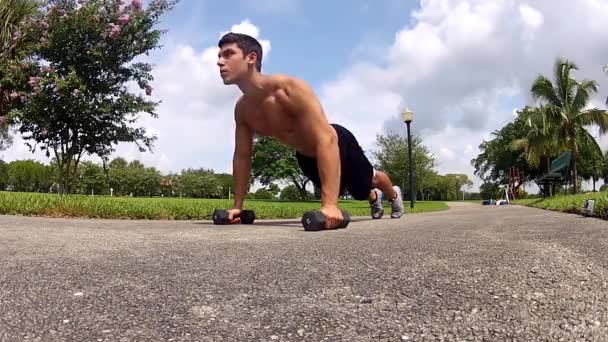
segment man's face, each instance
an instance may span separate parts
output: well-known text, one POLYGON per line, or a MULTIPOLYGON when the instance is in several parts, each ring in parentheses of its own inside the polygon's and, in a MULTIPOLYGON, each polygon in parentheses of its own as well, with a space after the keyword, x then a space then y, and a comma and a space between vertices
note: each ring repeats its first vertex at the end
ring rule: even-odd
POLYGON ((223 80, 224 84, 233 84, 247 74, 248 66, 247 61, 244 57, 242 50, 234 43, 230 44, 226 44, 220 48, 218 55, 218 60, 217 64, 220 71, 220 75, 223 80))

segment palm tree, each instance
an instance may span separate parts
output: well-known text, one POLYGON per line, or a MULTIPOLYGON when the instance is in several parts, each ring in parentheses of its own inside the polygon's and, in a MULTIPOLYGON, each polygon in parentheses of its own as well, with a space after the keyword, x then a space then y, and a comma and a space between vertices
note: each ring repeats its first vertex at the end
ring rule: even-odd
MULTIPOLYGON (((608 76, 608 64, 604 66, 603 65, 603 70, 606 75, 608 76)), ((608 105, 608 96, 606 100, 606 105, 608 105)))
POLYGON ((570 75, 573 70, 579 70, 575 63, 558 58, 554 67, 554 84, 543 75, 539 75, 533 83, 531 90, 533 97, 543 105, 543 111, 546 118, 548 127, 555 130, 555 135, 559 147, 567 149, 571 152, 573 161, 573 192, 577 193, 577 179, 578 175, 577 168, 579 158, 578 147, 578 138, 582 135, 595 140, 584 127, 595 125, 599 127, 600 134, 604 134, 608 129, 608 111, 596 109, 585 109, 593 93, 598 91, 598 82, 591 80, 578 81, 570 75))
MULTIPOLYGON (((529 107, 525 107, 521 113, 521 119, 525 122, 528 129, 525 138, 516 139, 511 142, 511 147, 512 151, 521 152, 532 169, 533 168, 538 169, 540 167, 546 173, 550 172, 551 162, 551 157, 557 153, 559 148, 554 127, 548 124, 545 108, 541 106, 540 108, 529 107)), ((544 192, 551 190, 545 187, 544 192)), ((551 195, 549 192, 545 194, 551 195)))
POLYGON ((521 114, 522 118, 526 123, 528 130, 524 138, 513 140, 511 144, 511 150, 516 151, 523 152, 528 163, 533 168, 538 168, 541 163, 545 172, 550 172, 550 159, 558 148, 554 130, 552 126, 548 125, 546 115, 543 107, 537 108, 525 107, 521 114))

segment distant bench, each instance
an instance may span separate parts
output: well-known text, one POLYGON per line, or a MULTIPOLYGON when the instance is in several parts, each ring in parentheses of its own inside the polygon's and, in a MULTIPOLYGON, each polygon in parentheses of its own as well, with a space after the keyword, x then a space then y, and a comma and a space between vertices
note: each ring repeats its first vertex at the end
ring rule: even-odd
POLYGON ((572 158, 571 157, 571 152, 569 151, 561 154, 555 159, 551 162, 550 171, 535 180, 538 185, 543 185, 543 187, 553 183, 562 182, 569 180, 570 176, 570 171, 572 158))

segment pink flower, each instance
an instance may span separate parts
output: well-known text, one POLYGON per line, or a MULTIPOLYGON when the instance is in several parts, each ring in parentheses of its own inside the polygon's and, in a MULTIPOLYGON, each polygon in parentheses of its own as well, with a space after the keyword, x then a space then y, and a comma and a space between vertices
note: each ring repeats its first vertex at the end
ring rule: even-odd
POLYGON ((17 31, 13 34, 13 41, 16 41, 20 39, 22 35, 20 31, 19 30, 17 31))
POLYGON ((140 0, 132 0, 131 4, 134 9, 137 10, 141 10, 142 6, 142 1, 140 0))
POLYGON ((152 92, 153 88, 149 85, 146 85, 145 89, 146 95, 150 96, 152 92))
POLYGON ((41 78, 39 77, 30 77, 28 83, 31 87, 36 88, 39 84, 41 78))
POLYGON ((41 27, 45 30, 47 30, 49 28, 49 24, 45 21, 41 21, 40 24, 41 27))
POLYGON ((123 14, 119 19, 119 23, 120 25, 124 25, 127 24, 130 18, 129 14, 123 14))
POLYGON ((19 93, 13 90, 10 94, 10 96, 9 94, 11 100, 15 100, 15 99, 20 97, 19 93))
POLYGON ((120 33, 120 26, 113 23, 111 23, 109 24, 110 30, 109 37, 112 38, 117 38, 120 33))

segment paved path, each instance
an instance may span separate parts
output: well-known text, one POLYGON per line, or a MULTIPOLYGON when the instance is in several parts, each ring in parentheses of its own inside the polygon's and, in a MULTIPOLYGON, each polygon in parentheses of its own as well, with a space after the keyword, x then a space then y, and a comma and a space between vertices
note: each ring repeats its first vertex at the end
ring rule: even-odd
POLYGON ((399 220, 358 220, 343 230, 312 233, 302 231, 297 220, 275 221, 254 226, 216 227, 203 222, 105 221, 0 216, 0 341, 231 341, 292 340, 397 341, 402 340, 439 341, 566 340, 605 340, 608 335, 608 222, 516 206, 455 205, 448 211, 406 216, 399 220))

